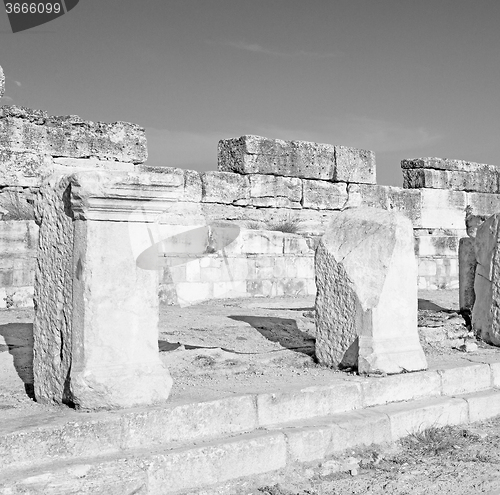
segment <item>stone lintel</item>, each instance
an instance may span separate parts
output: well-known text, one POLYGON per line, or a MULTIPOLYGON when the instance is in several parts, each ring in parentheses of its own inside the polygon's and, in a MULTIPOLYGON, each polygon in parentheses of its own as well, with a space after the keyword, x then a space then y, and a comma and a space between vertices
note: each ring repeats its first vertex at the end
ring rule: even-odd
POLYGON ((430 169, 454 171, 473 172, 479 172, 487 170, 496 171, 500 171, 500 166, 479 163, 462 160, 433 157, 423 157, 425 158, 406 159, 401 161, 401 169, 430 169))
POLYGON ((242 174, 261 174, 338 182, 375 183, 375 154, 371 151, 320 143, 301 141, 286 141, 250 135, 246 135, 238 138, 228 139, 219 141, 218 150, 218 167, 220 171, 242 174))

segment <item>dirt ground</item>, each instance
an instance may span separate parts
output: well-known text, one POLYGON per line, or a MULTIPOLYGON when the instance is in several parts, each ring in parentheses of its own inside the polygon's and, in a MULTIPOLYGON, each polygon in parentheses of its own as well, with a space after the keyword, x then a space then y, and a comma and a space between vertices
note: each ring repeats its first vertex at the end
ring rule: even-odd
MULTIPOLYGON (((315 326, 314 321, 314 297, 305 298, 239 299, 212 301, 184 308, 164 306, 160 309, 159 345, 161 358, 172 374, 174 385, 169 403, 175 404, 197 400, 208 400, 236 394, 284 390, 288 387, 307 386, 347 379, 348 373, 319 366, 314 359, 315 326)), ((461 428, 452 428, 434 432, 432 439, 425 436, 410 438, 395 446, 383 446, 346 453, 343 460, 326 462, 319 473, 307 477, 307 470, 296 479, 285 479, 280 485, 261 487, 251 492, 256 495, 326 495, 376 493, 399 494, 451 494, 500 493, 500 420, 461 428), (353 466, 347 474, 335 474, 342 462, 353 466)), ((32 326, 33 312, 29 310, 7 310, 0 313, 0 424, 8 418, 47 412, 50 406, 43 406, 32 401, 32 326)), ((419 296, 419 331, 422 344, 431 368, 446 361, 454 362, 486 359, 500 350, 476 341, 458 311, 458 291, 420 291, 419 296)))

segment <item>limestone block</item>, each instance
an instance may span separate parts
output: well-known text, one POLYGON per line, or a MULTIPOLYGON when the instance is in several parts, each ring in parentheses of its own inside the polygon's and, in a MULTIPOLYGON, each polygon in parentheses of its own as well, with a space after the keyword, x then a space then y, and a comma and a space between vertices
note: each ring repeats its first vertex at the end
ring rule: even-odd
POLYGON ((340 146, 301 141, 285 141, 277 139, 270 139, 258 136, 247 135, 236 138, 219 141, 218 154, 219 170, 236 172, 242 174, 261 174, 347 182, 375 183, 375 158, 373 152, 340 146))
POLYGON ((2 98, 4 94, 5 90, 5 78, 3 70, 1 66, 0 67, 0 98, 2 98))
POLYGON ((52 160, 55 166, 83 169, 96 169, 109 170, 130 171, 134 171, 134 164, 129 162, 123 162, 112 160, 100 160, 94 157, 88 158, 72 158, 56 157, 52 160))
POLYGON ((238 174, 227 172, 219 172, 209 171, 201 174, 202 188, 202 201, 212 203, 224 203, 229 204, 234 203, 239 200, 250 198, 250 185, 248 177, 242 176, 238 174))
POLYGON ((472 191, 490 193, 495 193, 498 191, 499 171, 484 169, 479 172, 460 171, 454 170, 414 169, 403 169, 403 188, 424 188, 447 189, 466 191, 472 191))
POLYGON ((445 256, 455 257, 458 255, 459 235, 454 234, 450 231, 433 230, 425 229, 414 229, 415 241, 415 253, 420 257, 445 256))
POLYGON ((5 106, 0 109, 0 147, 7 148, 12 150, 59 157, 85 158, 90 157, 106 160, 116 160, 122 162, 143 163, 147 158, 145 130, 134 124, 123 122, 107 123, 84 121, 77 116, 55 117, 42 112, 11 106, 5 106))
POLYGON ((463 229, 464 223, 466 202, 466 192, 458 191, 435 189, 420 189, 421 199, 421 204, 420 219, 418 224, 414 224, 414 227, 423 228, 458 229, 463 229))
POLYGON ((500 212, 500 194, 496 194, 473 192, 466 192, 466 204, 471 206, 472 211, 477 215, 490 216, 496 213, 500 212))
POLYGON ((184 170, 184 201, 195 202, 202 202, 202 184, 200 174, 198 171, 190 170, 184 170))
POLYGON ((302 198, 302 183, 300 179, 291 177, 285 177, 266 175, 256 175, 258 174, 249 176, 250 186, 250 198, 276 198, 280 197, 285 198, 293 202, 300 202, 302 198))
POLYGON ((499 307, 500 295, 500 270, 499 229, 500 213, 490 217, 481 225, 477 231, 475 242, 475 255, 477 262, 474 285, 475 300, 472 313, 472 326, 477 335, 487 342, 494 345, 500 345, 500 311, 499 307))
POLYGON ((236 138, 219 141, 218 150, 218 164, 219 170, 236 172, 242 174, 264 174, 305 178, 311 178, 329 180, 333 178, 335 163, 335 149, 334 145, 313 143, 301 141, 285 141, 277 139, 270 139, 258 136, 247 135, 236 138))
POLYGON ((476 262, 474 246, 474 240, 470 238, 461 238, 459 244, 459 304, 460 310, 466 310, 471 311, 475 301, 474 284, 475 275, 477 262, 476 262))
POLYGON ((354 183, 361 183, 376 184, 376 174, 375 153, 372 151, 353 148, 342 146, 335 146, 335 155, 336 165, 335 169, 334 180, 338 181, 354 183))
POLYGON ((48 174, 53 169, 53 161, 51 156, 37 153, 16 151, 0 146, 0 185, 16 185, 24 187, 39 186, 43 176, 48 174))
POLYGON ((301 203, 297 201, 291 201, 290 199, 283 197, 263 197, 259 198, 253 198, 238 200, 233 203, 234 205, 241 206, 250 206, 260 208, 287 208, 298 209, 302 208, 301 203))
POLYGON ((346 203, 348 198, 347 189, 347 185, 344 183, 333 183, 325 181, 303 179, 303 200, 302 204, 304 208, 319 209, 341 209, 346 203))
MULTIPOLYGON (((91 220, 85 216, 90 208, 91 184, 97 184, 93 175, 85 185, 85 176, 53 176, 41 187, 36 206, 37 221, 40 225, 39 237, 40 241, 35 278, 34 358, 33 362, 35 394, 38 401, 71 404, 84 409, 127 407, 166 401, 173 382, 160 360, 158 352, 158 287, 159 269, 142 269, 138 264, 135 250, 147 249, 152 239, 147 235, 132 238, 127 221, 105 221, 103 212, 110 209, 111 201, 120 201, 116 197, 107 204, 99 197, 100 220, 91 220)), ((134 223, 148 233, 146 221, 134 223)), ((98 188, 94 193, 101 196, 98 188)))
POLYGON ((473 172, 479 172, 485 170, 496 170, 500 171, 500 166, 484 164, 461 160, 433 157, 423 157, 425 158, 406 159, 401 161, 401 169, 430 169, 454 171, 473 172))
POLYGON ((417 330, 417 267, 414 252, 413 230, 410 221, 400 213, 371 208, 357 208, 334 213, 332 221, 316 249, 315 266, 317 291, 316 302, 316 325, 317 329, 316 354, 321 363, 331 366, 357 366, 360 373, 395 373, 425 369, 427 365, 419 340, 417 330))

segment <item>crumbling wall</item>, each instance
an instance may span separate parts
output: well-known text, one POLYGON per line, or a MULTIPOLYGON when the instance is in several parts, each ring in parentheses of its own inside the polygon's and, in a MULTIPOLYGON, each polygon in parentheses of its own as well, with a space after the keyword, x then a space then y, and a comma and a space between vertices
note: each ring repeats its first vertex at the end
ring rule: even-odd
MULTIPOLYGON (((142 165, 147 156, 144 128, 123 122, 108 124, 84 121, 77 116, 53 117, 42 111, 8 106, 0 108, 0 212, 5 220, 19 218, 19 242, 26 237, 21 231, 29 230, 30 248, 17 258, 13 250, 3 259, 1 285, 6 291, 0 304, 26 304, 33 275, 37 228, 33 221, 33 200, 43 179, 53 173, 97 169, 128 174, 128 188, 145 188, 153 203, 156 184, 167 185, 173 204, 163 214, 164 238, 175 238, 178 247, 165 257, 160 286, 160 299, 167 304, 191 303, 200 299, 248 296, 311 295, 315 290, 313 264, 314 250, 334 211, 357 206, 368 206, 400 211, 411 220, 415 235, 415 251, 419 260, 419 288, 458 288, 458 242, 465 234, 465 207, 470 204, 475 214, 490 215, 500 210, 498 167, 461 161, 430 158, 402 160, 404 187, 377 185, 374 152, 336 145, 276 140, 255 136, 245 136, 221 141, 219 145, 218 170, 206 172, 142 165), (189 245, 196 229, 210 228, 225 222, 239 227, 238 239, 221 249, 212 250, 208 236, 201 252, 191 253, 189 245), (296 230, 288 233, 270 225, 292 221, 296 230), (21 277, 23 290, 16 292, 21 277)), ((12 235, 13 228, 0 221, 0 241, 12 235)))

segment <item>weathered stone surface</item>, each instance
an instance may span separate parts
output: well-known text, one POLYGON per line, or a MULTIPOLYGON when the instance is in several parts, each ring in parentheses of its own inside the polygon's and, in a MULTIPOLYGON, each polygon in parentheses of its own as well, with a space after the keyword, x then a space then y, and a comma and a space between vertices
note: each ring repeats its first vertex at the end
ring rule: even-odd
POLYGON ((221 172, 209 171, 201 174, 202 190, 202 201, 210 203, 220 203, 231 204, 238 201, 242 204, 245 204, 243 200, 250 198, 250 185, 248 177, 233 173, 227 172, 221 172))
POLYGON ((468 238, 461 238, 459 244, 459 305, 460 309, 470 311, 474 305, 475 299, 474 286, 474 282, 477 262, 475 256, 474 243, 474 239, 468 238))
POLYGON ((473 192, 466 192, 466 204, 471 206, 476 215, 490 216, 496 213, 500 212, 500 194, 483 193, 473 192))
MULTIPOLYGON (((135 218, 133 235, 142 229, 144 236, 131 235, 129 222, 123 221, 106 221, 105 214, 111 210, 109 205, 125 201, 112 193, 108 196, 102 192, 105 172, 58 176, 54 175, 41 187, 36 206, 37 220, 40 225, 40 246, 38 254, 35 285, 34 362, 35 395, 40 402, 66 403, 87 409, 127 407, 164 401, 168 396, 173 382, 158 356, 158 270, 140 268, 137 253, 150 248, 151 218, 144 214, 141 223, 135 218), (89 200, 93 192, 97 197, 98 221, 91 220, 86 215, 95 205, 89 200)), ((107 183, 115 184, 112 177, 107 183)))
POLYGON ((478 215, 474 215, 472 207, 468 204, 465 210, 465 222, 467 235, 471 238, 475 238, 476 236, 477 230, 480 226, 486 219, 486 216, 478 215))
POLYGON ((430 169, 454 171, 473 172, 480 172, 485 170, 500 171, 500 167, 495 165, 482 164, 463 160, 450 159, 434 157, 427 157, 423 158, 407 159, 401 161, 401 169, 430 169))
POLYGON ((342 146, 335 146, 335 172, 333 180, 346 182, 376 184, 376 172, 375 153, 372 151, 353 148, 342 146))
POLYGON ((481 225, 477 231, 475 242, 475 257, 477 262, 474 285, 475 300, 472 315, 472 323, 473 329, 482 339, 491 344, 500 346, 500 309, 499 305, 500 297, 500 251, 499 247, 500 235, 499 223, 500 219, 500 213, 490 217, 481 225))
POLYGON ((277 139, 270 139, 258 136, 247 135, 236 138, 219 141, 218 154, 218 170, 234 172, 241 174, 261 174, 347 182, 375 183, 375 160, 373 152, 340 146, 301 141, 285 141, 277 139))
POLYGON ((420 189, 421 203, 420 217, 418 223, 414 223, 414 227, 423 228, 458 229, 463 229, 466 194, 465 192, 439 189, 420 189))
POLYGON ((3 70, 1 66, 0 67, 0 98, 2 98, 5 92, 5 78, 3 70))
POLYGON ((333 219, 317 248, 315 262, 317 292, 316 303, 316 323, 317 329, 316 354, 320 362, 332 366, 357 366, 360 373, 397 373, 407 370, 420 370, 428 367, 418 339, 417 326, 417 268, 414 254, 413 233, 410 221, 400 213, 370 208, 355 208, 332 214, 333 219))
POLYGON ((147 152, 145 130, 134 124, 123 122, 107 123, 84 121, 77 116, 71 116, 61 117, 49 116, 44 112, 11 106, 5 106, 0 109, 0 147, 13 151, 29 152, 37 154, 59 157, 82 158, 94 157, 101 160, 116 160, 122 162, 143 163, 147 158, 147 152))
POLYGON ((250 187, 250 198, 277 198, 281 197, 290 200, 290 202, 300 202, 302 198, 302 182, 299 178, 262 175, 249 175, 250 187))
POLYGON ((0 146, 0 185, 16 185, 25 187, 36 186, 40 185, 42 178, 53 170, 53 164, 52 157, 48 155, 29 152, 14 151, 0 146))
POLYGON ((403 169, 403 188, 423 188, 446 189, 491 193, 497 193, 499 188, 500 171, 495 171, 488 169, 483 169, 479 172, 460 171, 454 170, 416 169, 403 169))
POLYGON ((303 198, 302 203, 304 208, 319 209, 326 209, 339 210, 345 205, 348 199, 347 186, 345 183, 333 183, 325 181, 303 179, 303 198))

